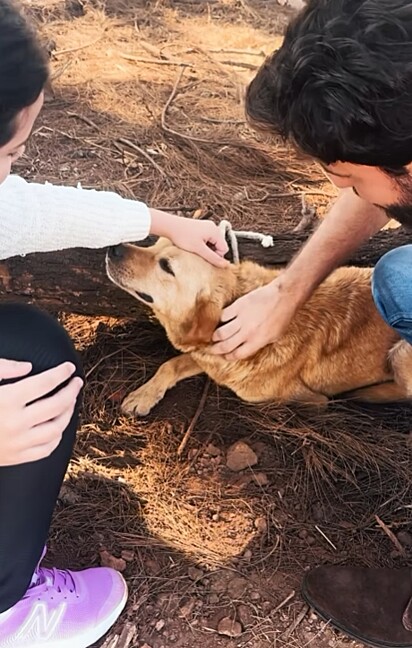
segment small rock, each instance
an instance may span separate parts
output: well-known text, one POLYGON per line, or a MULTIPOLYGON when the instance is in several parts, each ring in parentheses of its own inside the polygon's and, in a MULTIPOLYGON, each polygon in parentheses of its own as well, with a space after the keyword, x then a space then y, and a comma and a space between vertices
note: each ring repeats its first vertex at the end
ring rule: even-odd
POLYGON ((218 457, 222 452, 220 448, 211 443, 209 443, 206 448, 206 453, 211 456, 214 457, 218 457))
POLYGON ((240 636, 242 633, 242 626, 239 622, 232 619, 228 617, 223 617, 219 622, 217 627, 217 631, 219 634, 227 636, 232 638, 240 636))
POLYGON ((255 518, 254 525, 256 529, 256 530, 263 534, 264 533, 266 533, 267 529, 267 523, 266 519, 262 517, 255 518))
POLYGON ((216 522, 219 521, 220 517, 218 513, 216 513, 212 515, 212 520, 216 522))
POLYGON ((256 454, 249 445, 242 441, 238 441, 228 448, 226 464, 229 469, 235 472, 239 472, 244 469, 255 465, 259 462, 256 454))
POLYGON ((270 448, 268 448, 267 444, 261 441, 258 441, 253 443, 253 449, 257 455, 259 459, 262 457, 267 457, 270 451, 270 448))
POLYGON ((63 483, 60 490, 58 498, 64 504, 74 505, 79 502, 81 498, 80 494, 76 492, 74 488, 70 486, 66 483, 63 483))
POLYGON ((211 580, 209 588, 211 592, 218 594, 222 594, 226 592, 227 588, 227 579, 222 575, 216 574, 211 580))
POLYGON ((219 596, 215 593, 212 592, 209 596, 209 603, 213 605, 218 603, 220 599, 219 600, 219 596))
POLYGON ((122 550, 121 554, 121 558, 127 562, 132 562, 135 558, 135 554, 133 551, 129 550, 122 550))
POLYGON ((147 569, 150 573, 155 575, 159 573, 161 570, 161 565, 154 559, 150 558, 146 558, 144 562, 145 565, 147 569))
POLYGON ((298 534, 299 538, 302 539, 306 539, 308 536, 308 531, 305 529, 301 529, 298 534))
POLYGON ((100 557, 100 563, 102 567, 108 567, 116 570, 120 572, 125 571, 126 567, 126 561, 122 558, 117 558, 110 553, 106 549, 102 549, 99 551, 100 557))
POLYGON ((143 648, 152 648, 149 644, 145 643, 140 647, 143 648))
POLYGON ((237 608, 237 612, 239 620, 244 628, 253 625, 254 620, 253 616, 253 612, 249 606, 241 604, 237 608))
POLYGON ((158 595, 156 599, 156 605, 158 608, 162 607, 167 604, 168 604, 170 597, 170 596, 168 593, 164 592, 158 595))
POLYGON ((258 472, 253 475, 253 479, 257 485, 261 486, 261 487, 269 485, 269 480, 266 474, 262 472, 258 472))
POLYGON ((244 594, 246 590, 247 586, 247 579, 240 577, 236 577, 229 581, 227 588, 227 593, 229 597, 233 599, 240 600, 244 594))
POLYGON ((162 619, 158 621, 155 626, 156 631, 159 632, 163 629, 165 625, 165 621, 162 619))
POLYGON ((244 552, 243 557, 247 562, 250 562, 252 558, 252 551, 249 549, 248 549, 244 552))
POLYGON ((188 601, 180 608, 179 613, 180 618, 188 619, 190 616, 195 606, 196 601, 193 599, 191 599, 188 601))
POLYGON ((406 531, 400 531, 397 535, 397 537, 400 543, 405 546, 408 547, 412 546, 412 535, 410 532, 406 531))
POLYGON ((248 474, 240 474, 242 475, 237 475, 233 481, 232 482, 232 486, 240 490, 246 487, 251 483, 252 479, 252 475, 248 474))
POLYGON ((259 592, 255 591, 252 591, 250 595, 251 600, 256 601, 260 600, 261 596, 259 592))
POLYGON ((196 581, 200 580, 204 577, 204 573, 201 569, 194 567, 189 567, 188 571, 188 575, 191 580, 196 581))

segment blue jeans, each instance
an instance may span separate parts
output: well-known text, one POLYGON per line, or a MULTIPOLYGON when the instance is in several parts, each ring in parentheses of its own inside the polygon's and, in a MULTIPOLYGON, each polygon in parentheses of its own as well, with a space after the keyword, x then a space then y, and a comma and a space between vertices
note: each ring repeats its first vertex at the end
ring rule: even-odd
POLYGON ((379 312, 388 325, 395 329, 402 338, 412 345, 412 245, 406 245, 392 250, 384 255, 378 262, 374 270, 372 280, 372 295, 379 312))

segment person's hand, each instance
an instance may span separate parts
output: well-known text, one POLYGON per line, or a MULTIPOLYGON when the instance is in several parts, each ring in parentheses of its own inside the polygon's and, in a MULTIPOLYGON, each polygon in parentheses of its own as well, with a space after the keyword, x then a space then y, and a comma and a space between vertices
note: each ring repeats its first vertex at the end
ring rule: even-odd
POLYGON ((215 332, 212 339, 214 343, 211 348, 212 354, 223 355, 229 360, 239 360, 247 358, 255 354, 258 350, 280 338, 285 332, 296 311, 297 307, 290 294, 282 291, 280 280, 276 280, 243 296, 222 311, 221 322, 223 323, 215 332))
POLYGON ((150 209, 151 217, 151 233, 158 236, 163 236, 169 239, 177 246, 187 251, 195 253, 202 257, 212 264, 219 267, 225 267, 229 264, 228 260, 224 259, 224 255, 228 252, 228 246, 223 233, 217 225, 209 220, 197 220, 174 215, 154 209, 150 209))
POLYGON ((180 218, 171 232, 170 237, 173 243, 177 246, 185 250, 198 254, 212 264, 220 267, 224 267, 228 265, 229 261, 223 258, 228 251, 228 246, 226 241, 224 235, 216 224, 209 220, 195 220, 187 218, 180 218))
POLYGON ((70 379, 76 369, 72 363, 67 362, 34 376, 28 376, 32 368, 31 363, 0 359, 0 380, 20 378, 17 382, 0 386, 0 466, 14 465, 39 460, 50 455, 59 444, 63 433, 72 418, 77 398, 83 384, 82 378, 77 377, 70 379), (69 380, 67 384, 51 397, 47 395, 69 380))

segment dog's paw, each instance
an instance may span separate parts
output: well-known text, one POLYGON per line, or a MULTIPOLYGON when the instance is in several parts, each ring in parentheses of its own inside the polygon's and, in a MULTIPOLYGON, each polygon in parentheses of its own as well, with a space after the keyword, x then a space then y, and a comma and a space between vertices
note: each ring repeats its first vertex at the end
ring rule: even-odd
POLYGON ((164 396, 164 391, 148 385, 143 385, 143 386, 132 392, 124 399, 121 405, 121 409, 123 413, 129 416, 146 416, 164 396))

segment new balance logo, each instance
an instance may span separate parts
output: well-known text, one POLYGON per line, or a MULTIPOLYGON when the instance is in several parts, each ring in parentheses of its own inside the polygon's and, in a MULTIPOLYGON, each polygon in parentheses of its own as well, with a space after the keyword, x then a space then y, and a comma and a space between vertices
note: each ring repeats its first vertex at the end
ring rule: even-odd
POLYGON ((65 613, 67 604, 62 602, 56 609, 49 610, 47 604, 43 602, 38 602, 33 607, 30 613, 15 638, 25 638, 29 637, 37 640, 46 641, 51 638, 57 629, 65 613))

